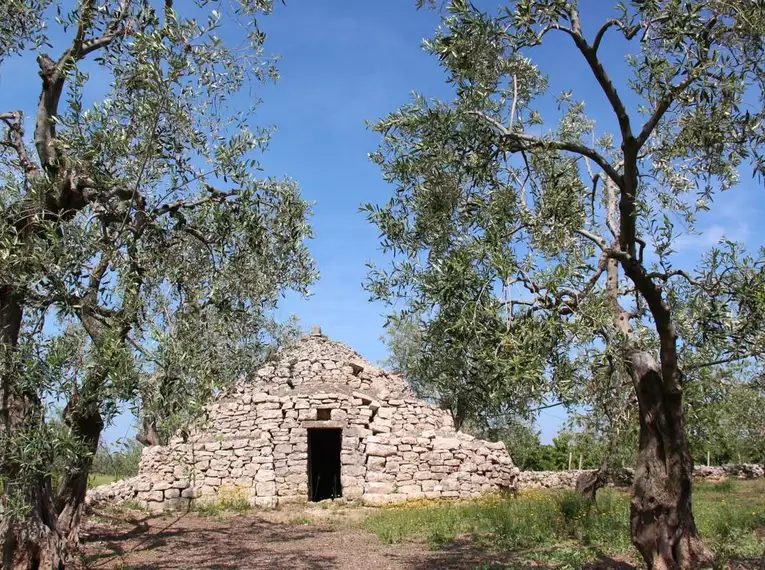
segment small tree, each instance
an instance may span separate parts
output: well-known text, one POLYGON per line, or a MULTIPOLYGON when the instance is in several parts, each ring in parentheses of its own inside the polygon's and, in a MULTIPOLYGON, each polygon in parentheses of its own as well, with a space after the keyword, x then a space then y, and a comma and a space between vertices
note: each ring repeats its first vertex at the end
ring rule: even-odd
POLYGON ((424 314, 421 330, 455 342, 442 352, 462 347, 486 368, 504 372, 487 376, 488 385, 512 385, 514 371, 521 372, 518 393, 524 394, 527 374, 506 364, 513 361, 530 368, 548 392, 613 411, 637 408, 640 433, 631 509, 632 540, 651 569, 689 568, 710 557, 695 528, 691 504, 692 462, 684 425, 683 388, 685 376, 716 364, 761 355, 765 281, 762 259, 749 256, 739 244, 724 242, 707 253, 696 268, 680 268, 672 246, 677 233, 673 218, 692 228, 698 212, 709 209, 716 194, 737 185, 742 170, 763 174, 764 113, 762 108, 765 16, 761 3, 718 0, 642 0, 616 6, 616 14, 592 33, 583 30, 575 0, 517 0, 490 17, 463 0, 448 4, 441 30, 424 47, 439 59, 456 94, 448 104, 420 97, 374 126, 384 139, 374 158, 396 190, 389 203, 366 208, 381 232, 384 249, 395 254, 389 269, 370 272, 370 290, 381 299, 405 298, 409 311, 424 314), (557 96, 557 125, 542 117, 548 81, 528 57, 555 33, 569 42, 559 53, 560 66, 570 57, 581 57, 601 95, 587 105, 607 104, 614 127, 596 125, 570 90, 557 96), (610 34, 619 34, 626 49, 627 91, 600 59, 610 34))
POLYGON ((266 147, 271 131, 251 124, 250 108, 231 108, 232 97, 276 75, 272 61, 263 54, 264 37, 254 18, 270 10, 269 0, 213 1, 174 10, 172 1, 123 0, 62 2, 13 0, 0 5, 0 64, 11 55, 37 61, 41 82, 39 99, 18 102, 23 110, 0 113, 3 130, 0 146, 3 191, 0 200, 0 370, 2 381, 0 464, 3 496, 0 529, 4 568, 64 568, 68 545, 76 541, 88 476, 102 429, 124 400, 139 405, 145 400, 168 414, 201 408, 207 398, 254 367, 280 333, 269 315, 287 288, 304 293, 315 272, 303 240, 309 237, 308 208, 293 181, 258 178, 258 153, 266 147), (84 103, 92 69, 109 82, 105 98, 89 106, 84 103), (41 49, 50 47, 47 28, 57 24, 68 39, 53 58, 41 49), (49 403, 63 400, 65 429, 52 430, 49 403), (151 398, 154 388, 148 377, 174 383, 161 401, 151 398), (56 493, 51 488, 53 460, 66 465, 56 493), (26 135, 25 111, 33 111, 32 148, 26 135), (231 45, 220 38, 222 27, 231 45))
POLYGON ((763 414, 765 407, 765 391, 758 381, 759 376, 753 366, 735 366, 708 368, 702 370, 687 382, 686 392, 688 433, 692 456, 695 462, 706 464, 708 457, 715 466, 730 463, 762 463, 765 456, 765 436, 763 414))

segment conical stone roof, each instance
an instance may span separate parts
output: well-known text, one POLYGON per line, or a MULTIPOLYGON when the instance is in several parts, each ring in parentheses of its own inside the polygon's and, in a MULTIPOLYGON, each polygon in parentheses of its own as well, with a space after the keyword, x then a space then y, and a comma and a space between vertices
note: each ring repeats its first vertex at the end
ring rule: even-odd
POLYGON ((358 391, 373 397, 385 399, 390 397, 413 398, 414 394, 401 376, 390 373, 372 364, 358 353, 343 343, 330 339, 315 329, 312 334, 303 338, 294 346, 277 355, 275 360, 261 367, 254 376, 239 386, 240 390, 254 390, 274 395, 284 395, 292 393, 303 394, 326 391, 348 393, 358 391))

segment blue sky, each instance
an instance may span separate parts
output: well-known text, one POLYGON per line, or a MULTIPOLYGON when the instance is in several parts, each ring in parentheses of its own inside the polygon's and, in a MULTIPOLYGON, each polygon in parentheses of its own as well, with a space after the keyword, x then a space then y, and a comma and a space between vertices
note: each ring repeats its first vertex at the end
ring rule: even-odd
MULTIPOLYGON (((438 14, 430 10, 416 11, 414 0, 361 1, 357 0, 288 0, 286 6, 277 1, 274 12, 261 22, 268 37, 266 51, 280 55, 280 82, 261 90, 262 105, 257 109, 258 122, 278 127, 263 163, 267 176, 290 176, 300 183, 305 198, 315 203, 312 223, 316 237, 309 245, 321 275, 307 301, 290 295, 279 309, 282 318, 296 313, 305 329, 318 324, 329 337, 346 343, 374 362, 386 357, 382 336, 385 306, 371 303, 361 285, 365 275, 365 261, 381 261, 376 230, 357 209, 362 203, 387 201, 392 190, 382 179, 379 170, 366 158, 377 146, 378 137, 366 128, 365 121, 378 119, 407 102, 413 90, 430 97, 449 98, 449 90, 437 61, 420 50, 421 39, 431 36, 438 24, 438 14)), ((753 182, 720 197, 710 213, 700 217, 701 236, 684 236, 677 245, 689 262, 724 236, 753 244, 762 244, 760 188, 753 182)), ((588 112, 597 120, 599 133, 614 126, 610 110, 583 61, 574 55, 570 39, 553 35, 545 46, 532 52, 534 60, 550 78, 551 92, 573 89, 576 98, 588 100, 588 112)), ((36 102, 39 81, 32 58, 10 60, 0 70, 0 111, 23 107, 30 115, 29 96, 36 102)), ((609 34, 601 54, 617 85, 624 84, 625 74, 622 45, 617 34, 609 34)), ((582 1, 584 31, 593 35, 596 23, 611 16, 610 2, 588 0, 582 1)), ((565 416, 559 407, 539 418, 544 441, 551 440, 565 416)), ((123 416, 105 432, 109 441, 131 433, 131 418, 123 416)), ((500 3, 485 1, 479 4, 490 8, 500 3)))

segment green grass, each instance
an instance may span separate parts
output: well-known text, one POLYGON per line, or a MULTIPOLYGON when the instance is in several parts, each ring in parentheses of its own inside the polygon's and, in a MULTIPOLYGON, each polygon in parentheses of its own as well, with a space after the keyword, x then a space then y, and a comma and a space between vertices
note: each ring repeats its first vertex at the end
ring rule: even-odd
POLYGON ((96 473, 91 473, 88 478, 88 488, 91 489, 103 485, 115 482, 120 480, 121 478, 110 474, 96 473))
MULTIPOLYGON (((515 553, 517 559, 547 563, 557 567, 578 568, 599 556, 618 556, 636 561, 638 557, 629 539, 629 496, 607 488, 600 491, 594 506, 571 491, 532 491, 521 493, 517 499, 494 497, 473 501, 428 503, 422 502, 381 509, 367 518, 363 524, 386 544, 409 540, 426 542, 434 549, 453 541, 460 534, 471 533, 481 542, 501 550, 515 553)), ((721 563, 731 557, 754 557, 762 554, 765 542, 755 534, 765 530, 765 480, 749 482, 736 482, 732 485, 699 484, 695 487, 694 504, 696 520, 700 533, 716 552, 721 563)))

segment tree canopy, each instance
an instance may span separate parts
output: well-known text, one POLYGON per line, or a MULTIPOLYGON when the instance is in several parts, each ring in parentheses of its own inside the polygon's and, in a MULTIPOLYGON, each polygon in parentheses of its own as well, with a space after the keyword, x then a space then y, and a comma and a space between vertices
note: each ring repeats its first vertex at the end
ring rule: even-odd
POLYGON ((41 81, 39 98, 17 101, 18 109, 0 113, 3 130, 0 148, 3 193, 0 202, 0 311, 3 396, 0 468, 3 487, 3 542, 18 564, 54 565, 65 558, 59 536, 75 539, 88 473, 101 431, 124 402, 141 411, 154 430, 161 419, 167 432, 195 414, 212 395, 256 366, 273 346, 292 336, 293 325, 274 321, 273 310, 287 289, 305 293, 316 272, 304 241, 310 237, 309 209, 294 181, 262 176, 259 156, 266 148, 273 129, 252 122, 252 88, 278 77, 273 58, 267 56, 257 20, 272 9, 270 1, 204 2, 175 8, 171 0, 163 2, 80 0, 74 3, 43 0, 36 2, 13 1, 0 7, 0 65, 13 57, 37 59, 41 81), (50 466, 57 455, 70 460, 55 498, 50 495, 50 466), (62 408, 66 431, 49 429, 55 407, 62 408), (108 85, 102 97, 93 99, 95 77, 108 85))
POLYGON ((418 315, 424 361, 435 368, 449 362, 452 376, 460 378, 485 400, 532 402, 549 393, 564 401, 590 404, 613 427, 639 418, 640 436, 632 510, 633 540, 651 568, 689 567, 708 556, 696 535, 690 504, 691 459, 683 420, 682 387, 708 366, 760 358, 763 353, 763 253, 725 239, 691 266, 673 247, 680 231, 693 231, 699 215, 713 207, 716 196, 739 185, 743 177, 764 175, 763 40, 765 17, 760 5, 718 0, 637 1, 615 5, 613 16, 592 30, 583 28, 578 2, 570 0, 521 0, 508 2, 491 15, 463 0, 446 3, 441 27, 424 48, 439 60, 455 96, 450 102, 420 96, 374 125, 383 142, 372 158, 395 189, 389 202, 364 207, 381 232, 383 249, 392 255, 388 267, 372 267, 368 287, 375 298, 406 303, 402 316, 418 315), (534 64, 535 47, 561 39, 561 63, 570 57, 583 63, 598 96, 549 91, 546 73, 534 64), (623 70, 606 69, 601 55, 611 41, 625 50, 623 70), (609 118, 597 124, 587 110, 605 103, 609 118))

